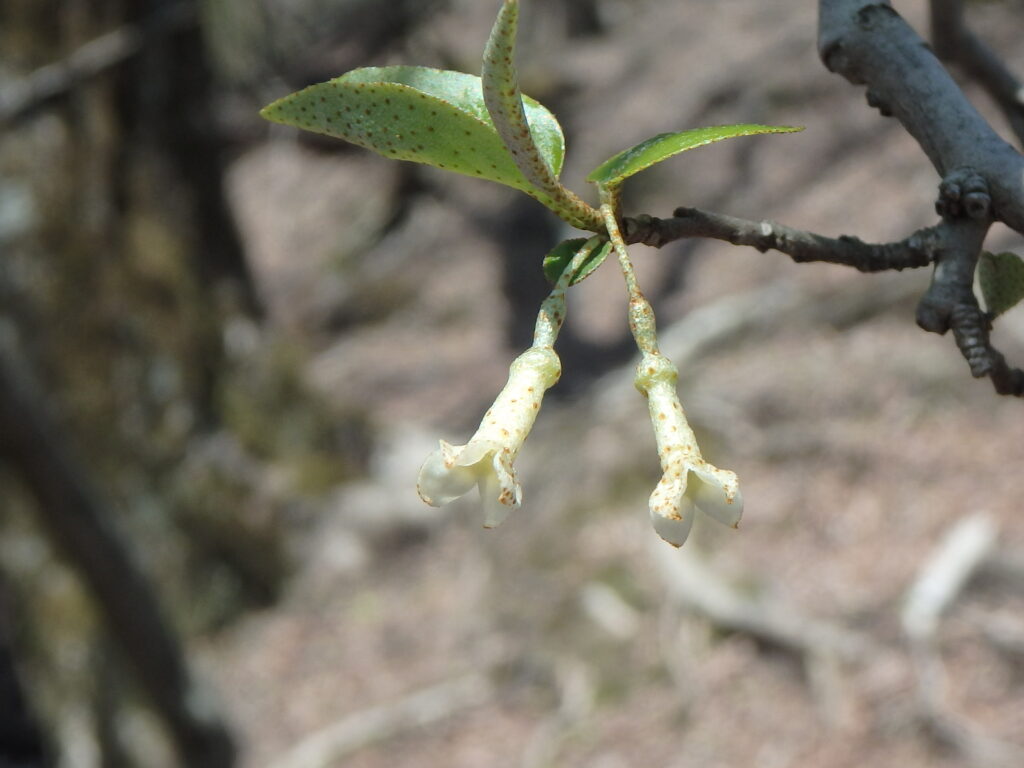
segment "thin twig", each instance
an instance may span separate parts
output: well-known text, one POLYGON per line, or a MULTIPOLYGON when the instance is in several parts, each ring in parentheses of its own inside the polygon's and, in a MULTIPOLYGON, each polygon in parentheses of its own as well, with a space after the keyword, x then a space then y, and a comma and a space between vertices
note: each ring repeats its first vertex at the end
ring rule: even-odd
POLYGON ((989 517, 978 514, 958 521, 922 568, 908 593, 901 617, 904 630, 911 639, 920 642, 932 642, 936 635, 939 619, 962 591, 971 577, 993 550, 997 539, 997 528, 989 517))
POLYGON ((344 758, 359 750, 386 740, 404 732, 439 722, 463 711, 484 705, 494 697, 495 688, 485 673, 476 672, 416 691, 390 704, 377 706, 351 714, 301 741, 282 758, 274 763, 275 768, 323 768, 337 764, 344 758))
POLYGON ((998 394, 1024 396, 1024 371, 1012 368, 990 341, 990 320, 978 303, 973 291, 974 269, 990 224, 991 201, 984 180, 970 169, 957 169, 942 182, 938 207, 946 218, 937 225, 921 229, 898 242, 871 245, 851 236, 831 238, 767 221, 753 221, 692 208, 677 208, 671 220, 643 215, 623 221, 626 241, 659 247, 684 237, 704 237, 752 247, 762 252, 772 249, 788 254, 795 262, 820 262, 851 266, 865 273, 936 265, 932 282, 918 305, 917 322, 926 331, 944 334, 950 330, 974 377, 989 377, 998 394))
POLYGON ((753 221, 693 208, 681 207, 675 210, 673 219, 660 219, 646 215, 625 220, 626 241, 659 247, 678 239, 689 237, 711 238, 756 248, 760 251, 777 250, 788 255, 796 262, 821 262, 851 266, 863 272, 872 272, 929 266, 931 262, 932 245, 936 227, 921 229, 900 242, 881 244, 868 244, 851 235, 833 238, 795 229, 770 221, 753 221))
POLYGON ((968 582, 994 550, 998 532, 991 518, 978 514, 957 522, 923 566, 908 592, 900 620, 910 643, 911 658, 917 679, 917 694, 921 715, 934 738, 960 752, 971 761, 984 766, 1002 766, 1019 765, 1023 755, 1019 747, 985 735, 975 725, 951 712, 945 701, 945 669, 938 647, 938 630, 940 617, 963 591, 968 582))

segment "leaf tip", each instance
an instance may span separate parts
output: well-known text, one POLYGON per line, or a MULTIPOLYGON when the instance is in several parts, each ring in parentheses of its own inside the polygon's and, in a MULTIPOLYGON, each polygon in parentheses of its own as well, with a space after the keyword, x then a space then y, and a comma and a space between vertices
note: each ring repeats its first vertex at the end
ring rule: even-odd
POLYGON ((284 124, 285 120, 281 110, 282 103, 288 98, 287 97, 276 100, 265 106, 259 110, 259 116, 267 121, 284 124))

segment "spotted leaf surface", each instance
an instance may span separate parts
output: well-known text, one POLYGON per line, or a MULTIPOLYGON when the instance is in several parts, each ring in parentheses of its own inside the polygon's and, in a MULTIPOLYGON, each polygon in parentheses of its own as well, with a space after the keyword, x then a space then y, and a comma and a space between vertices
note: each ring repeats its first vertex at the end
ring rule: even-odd
MULTIPOLYGON (((324 83, 317 84, 273 102, 260 112, 268 120, 340 138, 394 159, 407 160, 498 182, 525 192, 547 204, 548 200, 523 178, 492 125, 484 105, 480 78, 471 75, 422 67, 361 68, 324 83)), ((551 167, 560 171, 564 154, 564 141, 560 127, 551 112, 531 99, 523 99, 528 118, 541 140, 537 141, 551 167)))
POLYGON ((979 283, 987 310, 994 316, 1000 315, 1020 302, 1024 297, 1024 260, 1010 252, 995 254, 984 251, 978 265, 978 273, 979 283))
POLYGON ((659 134, 619 153, 603 163, 588 176, 588 181, 607 187, 618 185, 625 179, 655 164, 684 151, 733 137, 772 133, 784 133, 802 131, 803 127, 772 126, 753 124, 732 125, 698 128, 680 132, 659 134))
MULTIPOLYGON (((543 263, 543 270, 549 282, 556 283, 562 274, 579 251, 591 241, 584 238, 575 238, 561 242, 550 252, 545 257, 543 263)), ((585 258, 570 280, 569 285, 573 285, 581 281, 594 272, 604 261, 613 248, 608 240, 597 244, 585 258)))
POLYGON ((482 71, 483 98, 492 122, 521 173, 542 195, 555 203, 549 206, 560 218, 578 228, 599 231, 602 224, 596 211, 558 181, 559 170, 548 161, 544 145, 544 137, 536 130, 525 109, 515 66, 515 49, 519 8, 518 0, 504 0, 490 35, 484 53, 482 71))

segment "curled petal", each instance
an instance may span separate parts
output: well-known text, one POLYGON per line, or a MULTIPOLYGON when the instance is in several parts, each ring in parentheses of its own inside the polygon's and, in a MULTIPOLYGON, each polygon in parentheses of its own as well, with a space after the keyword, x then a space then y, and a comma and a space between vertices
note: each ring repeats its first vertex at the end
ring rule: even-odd
POLYGON ((736 473, 728 470, 720 470, 701 460, 700 465, 695 465, 692 469, 695 476, 694 501, 696 507, 709 516, 730 527, 737 528, 743 512, 743 502, 736 473))
POLYGON ((479 484, 480 495, 484 517, 484 527, 489 529, 497 527, 505 520, 513 507, 519 507, 518 495, 514 504, 507 504, 502 501, 508 496, 501 488, 499 480, 496 474, 489 474, 481 477, 479 484))
POLYGON ((477 473, 470 467, 455 465, 462 451, 464 446, 454 446, 441 439, 440 447, 429 455, 421 467, 417 483, 417 491, 421 499, 427 504, 437 507, 442 506, 465 494, 478 482, 477 473))
POLYGON ((681 503, 677 509, 677 516, 664 516, 656 512, 653 503, 650 512, 653 526, 657 534, 668 543, 676 547, 682 546, 688 537, 692 527, 694 518, 694 506, 684 495, 681 499, 681 503))
POLYGON ((666 470, 649 499, 649 507, 652 523, 656 531, 663 539, 677 547, 682 545, 688 536, 693 522, 693 505, 685 496, 688 472, 680 464, 666 470))

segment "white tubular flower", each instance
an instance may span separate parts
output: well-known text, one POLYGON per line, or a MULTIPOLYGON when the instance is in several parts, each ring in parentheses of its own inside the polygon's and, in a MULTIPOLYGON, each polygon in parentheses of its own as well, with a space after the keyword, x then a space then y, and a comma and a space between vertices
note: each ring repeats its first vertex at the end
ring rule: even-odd
POLYGON ((430 454, 420 470, 417 489, 422 500, 433 506, 441 506, 465 494, 475 485, 479 487, 484 513, 484 525, 488 528, 496 527, 505 519, 512 508, 519 508, 521 501, 521 490, 513 463, 536 418, 544 392, 559 380, 561 369, 559 358, 551 347, 533 346, 513 361, 508 382, 484 416, 479 428, 465 446, 454 446, 442 440, 439 449, 430 454))
POLYGON ((676 390, 678 372, 674 365, 660 353, 645 351, 636 372, 635 386, 648 400, 649 410, 654 428, 663 475, 650 498, 650 512, 655 531, 667 542, 678 548, 686 541, 693 523, 694 507, 727 525, 737 528, 742 512, 742 499, 736 474, 730 471, 717 469, 703 459, 692 430, 688 424, 676 390))
POLYGON ((598 244, 598 238, 593 238, 582 247, 563 271, 553 290, 542 304, 536 322, 533 345, 512 362, 508 381, 483 419, 478 429, 465 446, 454 446, 442 440, 439 449, 430 454, 421 468, 417 485, 419 497, 430 506, 442 506, 464 495, 475 485, 479 488, 484 514, 484 526, 491 529, 504 521, 511 509, 520 507, 522 494, 513 463, 538 414, 544 393, 560 379, 561 363, 553 347, 565 316, 566 307, 565 292, 571 278, 598 244))

